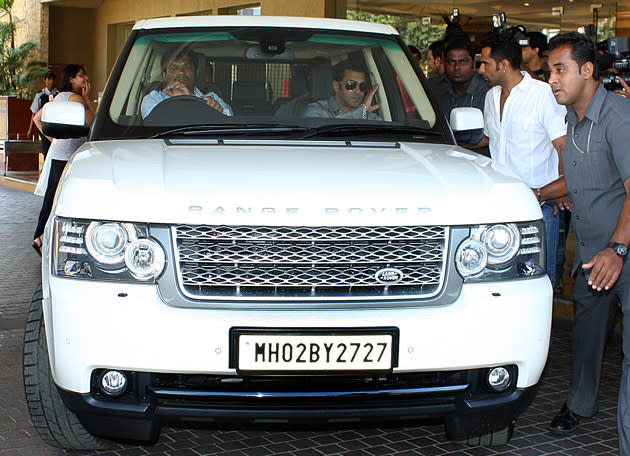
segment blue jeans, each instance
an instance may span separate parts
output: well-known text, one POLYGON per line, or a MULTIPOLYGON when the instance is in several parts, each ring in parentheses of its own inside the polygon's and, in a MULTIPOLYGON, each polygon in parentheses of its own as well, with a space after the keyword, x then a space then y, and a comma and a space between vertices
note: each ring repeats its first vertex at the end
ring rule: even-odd
POLYGON ((541 206, 543 213, 543 219, 545 227, 546 251, 546 271, 551 281, 553 287, 555 287, 556 277, 556 264, 557 250, 559 239, 559 214, 554 215, 553 201, 545 201, 541 206))

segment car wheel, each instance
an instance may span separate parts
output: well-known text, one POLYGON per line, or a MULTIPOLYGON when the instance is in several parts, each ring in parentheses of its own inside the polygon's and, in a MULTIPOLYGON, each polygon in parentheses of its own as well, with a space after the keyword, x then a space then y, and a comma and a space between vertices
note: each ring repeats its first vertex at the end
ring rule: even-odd
POLYGON ((42 292, 40 284, 34 294, 29 308, 24 338, 23 359, 23 376, 26 399, 32 422, 42 439, 51 446, 67 449, 78 450, 90 450, 107 448, 111 446, 107 441, 95 437, 87 431, 79 421, 76 415, 66 408, 52 378, 49 361, 42 309, 42 292))

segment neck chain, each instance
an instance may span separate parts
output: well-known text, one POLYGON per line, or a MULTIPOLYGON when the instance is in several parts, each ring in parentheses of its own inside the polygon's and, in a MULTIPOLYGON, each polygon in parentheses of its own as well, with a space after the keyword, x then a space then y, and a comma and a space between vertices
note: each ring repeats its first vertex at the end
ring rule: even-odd
POLYGON ((575 128, 572 124, 572 128, 571 139, 573 145, 580 153, 585 154, 583 153, 588 153, 590 149, 590 142, 593 125, 593 121, 589 119, 590 120, 590 124, 589 131, 587 139, 587 146, 586 151, 585 151, 578 147, 574 140, 575 128))

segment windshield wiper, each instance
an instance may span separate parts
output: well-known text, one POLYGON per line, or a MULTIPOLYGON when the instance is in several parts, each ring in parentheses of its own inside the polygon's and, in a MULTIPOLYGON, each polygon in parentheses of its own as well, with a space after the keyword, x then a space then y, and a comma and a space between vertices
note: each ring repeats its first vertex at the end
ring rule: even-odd
POLYGON ((400 125, 378 124, 371 124, 367 125, 329 125, 308 129, 312 130, 300 139, 306 139, 321 135, 327 135, 333 133, 338 133, 349 132, 353 136, 362 136, 374 134, 379 135, 390 133, 411 135, 415 139, 425 138, 429 136, 444 136, 441 132, 424 128, 418 127, 400 125))
POLYGON ((232 135, 248 133, 249 134, 264 134, 287 133, 298 131, 312 130, 309 128, 289 125, 269 124, 233 124, 231 125, 201 125, 180 127, 164 131, 151 136, 150 139, 154 139, 172 136, 177 136, 232 135))

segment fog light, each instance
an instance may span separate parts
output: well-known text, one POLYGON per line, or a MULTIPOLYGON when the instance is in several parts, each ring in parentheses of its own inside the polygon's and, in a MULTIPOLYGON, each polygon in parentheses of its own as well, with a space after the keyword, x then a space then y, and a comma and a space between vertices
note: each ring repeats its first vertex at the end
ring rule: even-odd
POLYGON ((490 370, 488 374, 487 380, 490 387, 496 391, 499 392, 506 390, 510 386, 511 382, 511 378, 510 373, 507 368, 501 367, 497 367, 490 370))
POLYGON ((107 370, 101 377, 100 384, 102 391, 108 395, 113 396, 119 396, 125 392, 127 385, 127 378, 125 374, 119 371, 113 370, 107 370))

